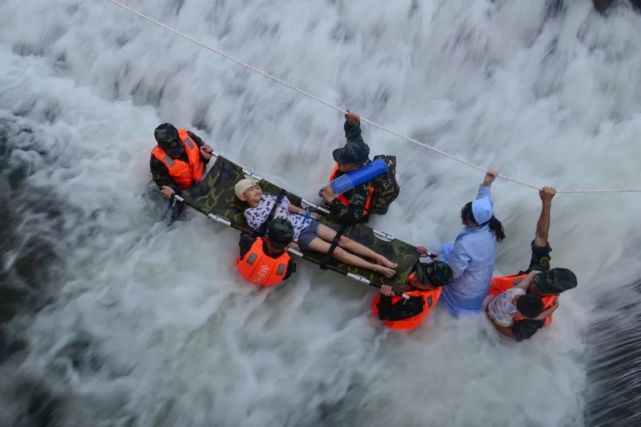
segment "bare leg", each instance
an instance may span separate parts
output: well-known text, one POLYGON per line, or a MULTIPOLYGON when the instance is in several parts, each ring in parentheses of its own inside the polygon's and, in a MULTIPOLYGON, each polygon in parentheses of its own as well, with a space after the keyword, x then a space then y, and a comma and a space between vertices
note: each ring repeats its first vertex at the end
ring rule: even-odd
MULTIPOLYGON (((377 263, 391 269, 397 268, 398 264, 391 261, 382 255, 351 239, 342 235, 337 245, 348 250, 355 254, 369 258, 373 260, 377 263)), ((320 224, 318 230, 318 236, 325 241, 331 242, 334 238, 337 232, 325 225, 320 224)))
MULTIPOLYGON (((390 279, 395 273, 393 269, 380 265, 372 263, 356 255, 350 253, 339 247, 337 247, 333 253, 333 257, 342 263, 361 268, 369 269, 382 275, 390 279)), ((316 236, 309 244, 308 248, 314 251, 322 253, 326 253, 329 251, 331 244, 316 236)))

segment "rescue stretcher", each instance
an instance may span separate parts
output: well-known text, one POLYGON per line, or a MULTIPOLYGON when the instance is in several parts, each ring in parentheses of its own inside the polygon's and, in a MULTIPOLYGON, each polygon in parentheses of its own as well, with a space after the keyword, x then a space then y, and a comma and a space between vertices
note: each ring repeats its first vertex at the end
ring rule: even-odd
MULTIPOLYGON (((283 191, 293 204, 322 214, 321 222, 337 230, 342 226, 333 222, 328 210, 323 206, 291 193, 258 176, 218 154, 214 153, 214 162, 210 169, 199 183, 175 198, 179 201, 204 214, 211 220, 243 232, 252 233, 243 216, 245 205, 235 197, 234 186, 241 178, 252 178, 257 180, 265 193, 276 194, 283 191)), ((414 246, 394 238, 388 234, 371 228, 363 224, 358 224, 351 226, 343 227, 343 234, 398 263, 397 274, 390 279, 372 271, 343 264, 334 259, 310 250, 301 252, 289 249, 291 253, 322 268, 337 272, 361 283, 377 287, 387 283, 400 295, 406 279, 418 259, 418 255, 414 246)))

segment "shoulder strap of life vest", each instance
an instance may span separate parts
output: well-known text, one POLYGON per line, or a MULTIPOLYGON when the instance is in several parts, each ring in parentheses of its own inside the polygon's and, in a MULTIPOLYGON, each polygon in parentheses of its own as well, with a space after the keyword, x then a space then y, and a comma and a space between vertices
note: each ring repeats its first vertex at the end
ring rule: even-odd
POLYGON ((175 184, 184 189, 189 187, 193 182, 193 173, 190 164, 180 159, 175 159, 170 156, 158 145, 151 152, 152 156, 164 164, 170 177, 171 177, 175 184))
MULTIPOLYGON (((368 192, 368 196, 365 203, 363 210, 362 215, 365 216, 369 215, 371 208, 374 196, 375 191, 374 186, 370 185, 368 192)), ((336 177, 339 170, 339 166, 336 162, 330 174, 329 178, 329 182, 333 181, 336 177)), ((335 198, 345 206, 349 206, 349 199, 343 194, 341 194, 335 198)))
POLYGON ((373 185, 371 185, 368 191, 368 195, 363 211, 363 216, 365 216, 369 215, 374 197, 375 189, 373 185))
POLYGON ((175 162, 158 144, 151 150, 151 155, 159 161, 164 164, 167 169, 170 170, 175 167, 175 162))
MULTIPOLYGON (((558 296, 552 295, 548 295, 550 296, 546 296, 542 297, 543 303, 543 310, 547 310, 545 309, 551 308, 554 303, 558 298, 558 296)), ((544 326, 548 326, 551 324, 553 315, 552 313, 551 315, 545 318, 544 321, 544 326)))
POLYGON ((330 182, 334 180, 339 170, 339 166, 338 163, 335 163, 335 164, 331 172, 330 171, 329 182, 330 182))
POLYGON ((495 297, 507 290, 513 287, 515 281, 522 278, 526 276, 526 274, 517 274, 515 275, 496 277, 492 278, 490 285, 488 289, 488 295, 495 297))
POLYGON ((193 180, 196 181, 200 181, 204 170, 204 166, 201 160, 200 155, 200 148, 196 142, 190 137, 188 132, 186 129, 180 128, 178 131, 178 135, 183 145, 188 158, 193 180))

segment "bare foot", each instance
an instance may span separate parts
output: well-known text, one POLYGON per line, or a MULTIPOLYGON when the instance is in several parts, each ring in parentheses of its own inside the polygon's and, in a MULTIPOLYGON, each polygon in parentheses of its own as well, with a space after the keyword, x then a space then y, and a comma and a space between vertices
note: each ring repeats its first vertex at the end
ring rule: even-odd
POLYGON ((394 276, 397 272, 391 268, 388 268, 384 266, 380 265, 375 265, 375 267, 374 271, 386 277, 386 278, 390 278, 394 276))
POLYGON ((385 257, 379 254, 376 260, 376 264, 384 266, 391 269, 396 269, 398 266, 398 264, 391 261, 385 257))

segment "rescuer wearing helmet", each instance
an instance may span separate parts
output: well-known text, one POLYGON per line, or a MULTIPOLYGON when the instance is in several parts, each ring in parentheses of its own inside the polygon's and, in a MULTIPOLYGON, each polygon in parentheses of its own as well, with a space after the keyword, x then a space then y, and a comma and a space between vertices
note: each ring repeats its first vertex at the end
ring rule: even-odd
MULTIPOLYGON (((407 278, 403 293, 408 299, 395 295, 390 285, 383 285, 380 289, 380 294, 374 298, 371 308, 373 313, 388 327, 395 330, 413 330, 421 325, 438 302, 444 286, 452 282, 453 278, 453 273, 449 265, 441 261, 434 261, 429 263, 417 262, 414 268, 407 278)), ((416 249, 421 254, 428 251, 424 248, 420 247, 416 249)))
POLYGON ((240 255, 236 263, 240 275, 247 280, 259 286, 270 287, 278 284, 287 279, 296 269, 296 263, 287 252, 287 248, 292 244, 294 233, 294 227, 286 218, 277 218, 272 220, 267 229, 266 237, 254 236, 242 232, 239 243, 240 255))
POLYGON ((157 144, 151 152, 150 167, 153 179, 160 189, 163 197, 170 200, 175 194, 187 189, 201 180, 207 163, 212 156, 213 148, 193 133, 184 129, 178 129, 169 123, 163 123, 155 129, 154 134, 157 144))
POLYGON ((544 187, 538 192, 541 200, 541 210, 536 228, 535 237, 531 244, 531 257, 528 269, 512 276, 494 277, 491 282, 488 293, 489 297, 495 297, 506 290, 518 287, 525 289, 527 295, 531 295, 541 298, 544 310, 550 313, 542 319, 530 319, 516 314, 512 326, 505 326, 492 321, 498 332, 517 341, 529 339, 542 328, 551 324, 552 320, 552 314, 559 304, 558 300, 560 294, 577 286, 577 278, 573 271, 566 268, 550 268, 550 255, 551 249, 548 238, 550 225, 552 200, 557 191, 551 187, 544 187))

